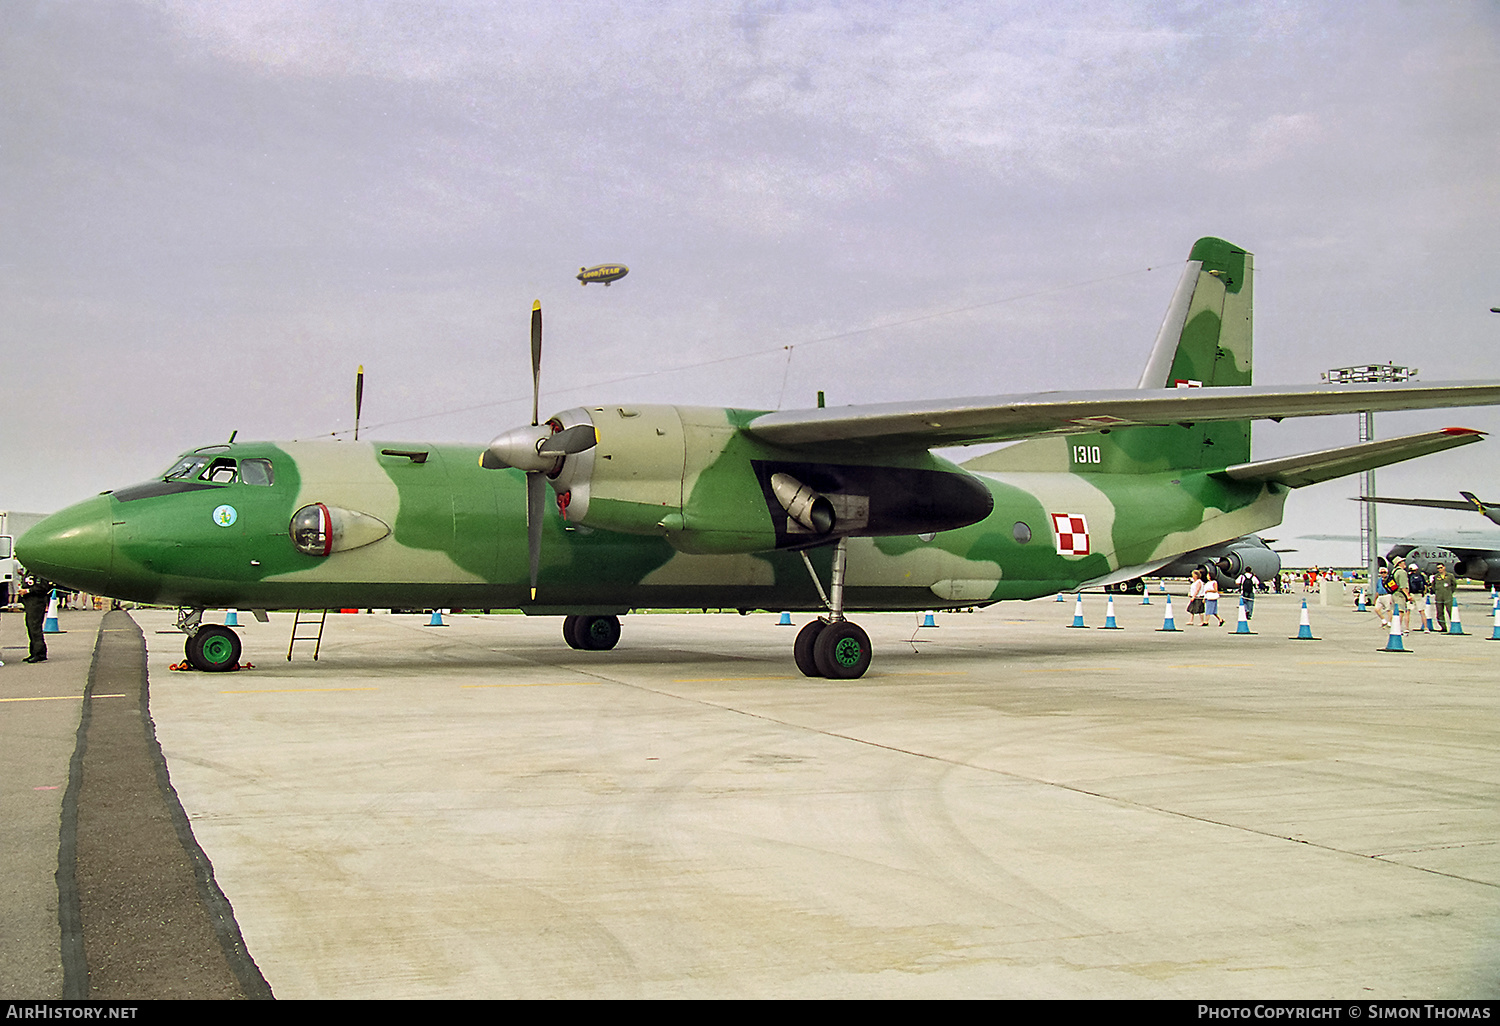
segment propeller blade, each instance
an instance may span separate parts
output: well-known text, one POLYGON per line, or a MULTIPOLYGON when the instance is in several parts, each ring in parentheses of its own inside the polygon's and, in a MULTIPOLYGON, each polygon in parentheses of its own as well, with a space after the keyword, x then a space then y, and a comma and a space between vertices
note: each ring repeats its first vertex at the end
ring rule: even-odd
POLYGON ((535 426, 539 424, 539 380, 541 361, 542 322, 540 302, 536 300, 533 305, 531 327, 531 354, 533 378, 533 407, 531 424, 535 426))
POLYGON ((550 457, 571 455, 587 451, 597 445, 597 432, 592 424, 582 424, 562 430, 543 440, 538 450, 539 456, 550 457))
POLYGON ((541 539, 545 506, 546 486, 544 474, 540 472, 528 472, 526 476, 527 488, 527 518, 531 599, 535 599, 539 574, 541 539))

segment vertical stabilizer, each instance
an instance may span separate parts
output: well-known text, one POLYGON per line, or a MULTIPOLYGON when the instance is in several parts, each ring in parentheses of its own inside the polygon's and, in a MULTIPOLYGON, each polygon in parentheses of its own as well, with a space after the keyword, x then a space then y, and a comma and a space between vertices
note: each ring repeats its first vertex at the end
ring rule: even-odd
MULTIPOLYGON (((1195 242, 1137 387, 1145 389, 1252 385, 1253 325, 1253 254, 1220 239, 1207 237, 1195 242)), ((1082 473, 1140 473, 1217 468, 1250 460, 1250 421, 1124 427, 1066 436, 1065 445, 1057 438, 1039 438, 991 453, 963 464, 974 470, 1067 470, 1082 473)))

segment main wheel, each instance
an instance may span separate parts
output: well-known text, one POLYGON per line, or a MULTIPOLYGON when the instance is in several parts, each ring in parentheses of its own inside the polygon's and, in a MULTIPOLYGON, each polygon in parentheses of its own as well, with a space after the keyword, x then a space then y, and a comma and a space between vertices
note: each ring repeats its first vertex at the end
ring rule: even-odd
POLYGON ((578 616, 569 640, 578 642, 573 647, 584 650, 599 651, 610 650, 617 644, 621 631, 619 619, 615 616, 586 616, 578 616))
POLYGON ((872 653, 868 637, 858 625, 848 621, 831 623, 820 633, 814 646, 814 660, 821 675, 831 679, 854 679, 863 675, 870 664, 872 653))
POLYGON ((570 615, 565 618, 562 629, 563 636, 569 647, 577 650, 583 647, 576 634, 577 623, 580 618, 575 615, 570 615))
POLYGON ((820 619, 815 619, 800 630, 794 642, 794 660, 799 670, 807 677, 818 678, 823 676, 816 663, 814 656, 814 649, 819 636, 828 624, 820 619))
POLYGON ((189 663, 199 670, 214 672, 237 670, 242 647, 238 634, 226 627, 215 625, 204 625, 189 639, 185 648, 189 663))

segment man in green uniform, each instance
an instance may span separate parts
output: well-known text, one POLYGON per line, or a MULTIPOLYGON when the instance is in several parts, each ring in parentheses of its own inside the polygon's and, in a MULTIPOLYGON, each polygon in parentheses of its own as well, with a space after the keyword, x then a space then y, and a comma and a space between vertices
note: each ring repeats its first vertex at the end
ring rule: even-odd
POLYGON ((1446 633, 1448 629, 1448 614, 1453 604, 1455 585, 1455 580, 1447 571, 1445 564, 1439 563, 1431 581, 1431 588, 1436 606, 1436 618, 1439 631, 1446 633))

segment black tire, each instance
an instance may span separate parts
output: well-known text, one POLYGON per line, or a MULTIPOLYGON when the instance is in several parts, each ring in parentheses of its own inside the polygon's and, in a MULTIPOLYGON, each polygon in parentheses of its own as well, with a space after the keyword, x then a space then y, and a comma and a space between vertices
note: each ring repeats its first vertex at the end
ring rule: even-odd
POLYGON ((207 625, 201 627, 189 640, 187 646, 187 656, 189 663, 199 670, 211 672, 224 672, 238 669, 242 646, 238 635, 231 629, 218 625, 207 625))
POLYGON ((613 649, 619 640, 621 629, 619 618, 610 614, 609 616, 579 616, 575 625, 573 636, 579 641, 578 648, 591 651, 605 651, 613 649))
POLYGON ((822 619, 815 619, 800 630, 794 642, 794 660, 799 670, 806 676, 812 678, 820 678, 824 675, 818 670, 814 655, 814 650, 818 637, 827 625, 822 619))
POLYGON ((583 647, 576 633, 579 617, 575 615, 569 615, 564 619, 562 630, 563 636, 570 648, 577 650, 583 647))
POLYGON ((864 674, 871 662, 872 653, 868 635, 857 625, 848 621, 828 624, 818 637, 814 649, 814 659, 821 674, 830 679, 856 679, 864 674))

